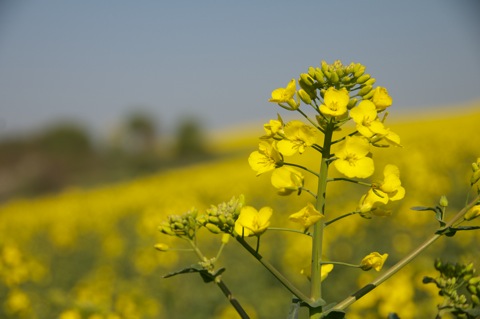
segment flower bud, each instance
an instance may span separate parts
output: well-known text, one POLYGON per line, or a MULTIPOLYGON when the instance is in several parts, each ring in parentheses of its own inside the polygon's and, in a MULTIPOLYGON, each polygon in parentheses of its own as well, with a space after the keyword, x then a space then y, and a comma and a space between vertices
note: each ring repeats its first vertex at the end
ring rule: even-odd
POLYGON ((474 285, 468 285, 467 288, 468 291, 472 294, 476 295, 478 291, 476 286, 474 285))
POLYGON ((366 67, 362 65, 359 63, 357 63, 354 67, 353 71, 354 73, 354 77, 358 78, 362 76, 365 73, 366 67))
POLYGON ((471 285, 475 285, 479 283, 480 283, 480 276, 476 276, 478 277, 474 277, 468 280, 468 284, 471 285))
POLYGON ((442 207, 448 207, 448 200, 446 196, 444 195, 442 195, 439 201, 439 205, 442 207))
POLYGON ((221 229, 217 226, 211 223, 207 223, 206 225, 205 223, 205 227, 210 231, 215 234, 217 234, 221 233, 221 229))
POLYGON ((220 219, 218 217, 214 216, 210 216, 208 219, 209 222, 212 223, 216 224, 219 223, 220 219))
POLYGON ((229 234, 223 234, 222 237, 221 241, 223 244, 227 244, 229 242, 230 236, 229 234))
POLYGON ((361 88, 361 89, 358 93, 358 95, 362 96, 362 97, 371 92, 369 91, 372 91, 372 86, 370 85, 366 85, 361 88))
POLYGON ((364 101, 365 100, 368 100, 372 98, 374 95, 374 91, 373 89, 368 93, 363 96, 364 101))
POLYGON ((349 109, 349 110, 353 108, 357 103, 358 99, 356 98, 352 98, 351 100, 350 98, 348 105, 347 104, 347 109, 349 109))
POLYGON ((330 76, 329 77, 330 82, 334 84, 338 83, 339 81, 339 77, 337 73, 335 72, 331 72, 330 76))
POLYGON ((376 79, 375 78, 371 78, 368 80, 363 84, 368 85, 374 86, 373 85, 376 81, 376 79))
POLYGON ((476 295, 471 295, 472 302, 477 305, 480 305, 480 298, 476 295))
POLYGON ((361 84, 365 83, 369 78, 370 80, 370 76, 369 74, 365 74, 363 75, 358 78, 357 79, 357 84, 361 84))
POLYGON ((322 72, 326 73, 324 72, 328 71, 329 67, 329 65, 325 62, 327 61, 321 61, 321 68, 322 72))
POLYGON ((154 248, 159 251, 164 252, 168 251, 169 250, 169 246, 167 244, 161 243, 157 243, 159 244, 154 245, 154 248))
POLYGON ((315 67, 314 69, 311 65, 308 69, 308 75, 311 75, 309 76, 314 77, 315 71, 315 67))
POLYGON ((314 80, 309 74, 303 73, 300 76, 300 78, 306 85, 310 87, 314 85, 314 80))
POLYGON ((321 84, 324 84, 325 82, 325 77, 321 69, 320 68, 316 68, 315 70, 314 77, 317 82, 321 84))
MULTIPOLYGON (((464 219, 468 221, 471 220, 472 220, 480 216, 480 205, 475 205, 464 215, 464 219)), ((476 277, 476 278, 480 278, 480 277, 476 277)))
POLYGON ((298 94, 301 100, 306 104, 311 104, 312 100, 310 96, 304 89, 300 89, 298 92, 298 94))

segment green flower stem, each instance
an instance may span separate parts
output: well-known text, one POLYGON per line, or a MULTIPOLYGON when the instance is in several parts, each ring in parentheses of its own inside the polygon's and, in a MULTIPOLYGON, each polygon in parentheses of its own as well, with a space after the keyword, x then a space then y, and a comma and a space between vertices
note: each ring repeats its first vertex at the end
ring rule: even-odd
POLYGON ((250 318, 236 298, 233 295, 226 285, 221 279, 219 275, 216 279, 215 277, 215 283, 221 290, 230 303, 234 308, 240 316, 243 319, 248 319, 250 318))
POLYGON ((285 228, 273 227, 269 227, 268 230, 271 231, 283 231, 297 233, 304 235, 310 236, 311 238, 311 234, 308 232, 303 231, 295 229, 285 228))
POLYGON ((320 263, 322 264, 320 265, 330 264, 344 266, 355 268, 361 268, 361 265, 348 263, 336 261, 325 261, 320 263))
POLYGON ((332 142, 332 144, 335 144, 340 142, 346 139, 347 136, 351 136, 350 137, 358 133, 358 132, 356 129, 355 131, 339 139, 332 142))
POLYGON ((206 261, 207 259, 199 249, 195 243, 195 242, 190 239, 186 238, 186 239, 189 243, 194 251, 201 261, 206 261))
POLYGON ((291 283, 291 282, 272 265, 268 261, 264 260, 262 256, 252 247, 242 237, 237 235, 235 238, 243 247, 263 265, 282 285, 298 298, 309 305, 312 304, 312 300, 291 283))
POLYGON ((293 163, 284 162, 283 165, 291 166, 296 167, 297 167, 306 171, 314 175, 318 178, 319 176, 320 175, 315 172, 301 165, 293 163))
POLYGON ((360 213, 355 211, 353 212, 347 213, 343 215, 337 217, 329 221, 325 222, 325 226, 327 226, 337 221, 349 216, 354 215, 360 213))
MULTIPOLYGON (((323 240, 324 222, 321 220, 313 225, 312 249, 311 278, 310 298, 314 301, 318 302, 322 300, 321 277, 321 264, 323 240)), ((318 185, 316 205, 316 209, 321 213, 325 215, 325 206, 328 171, 330 151, 335 123, 331 122, 328 122, 325 129, 322 155, 318 185)), ((310 319, 316 319, 321 318, 322 312, 322 306, 318 306, 309 308, 309 313, 310 319)))
POLYGON ((373 186, 372 185, 371 183, 367 183, 356 180, 351 179, 347 178, 331 178, 327 180, 327 182, 344 181, 345 181, 357 184, 362 185, 369 187, 373 186))
POLYGON ((220 258, 221 254, 222 253, 224 248, 226 244, 224 243, 222 243, 219 249, 215 258, 215 262, 216 261, 220 258))
POLYGON ((304 191, 308 193, 314 197, 316 200, 317 196, 317 195, 308 189, 302 187, 300 188, 303 192, 304 191))
MULTIPOLYGON (((433 235, 420 245, 414 250, 390 268, 382 275, 376 279, 334 306, 333 310, 343 310, 388 279, 393 275, 400 270, 421 253, 439 238, 443 235, 441 233, 433 235)), ((480 195, 479 195, 460 211, 446 224, 444 228, 449 228, 458 221, 462 219, 467 211, 475 205, 478 200, 480 200, 480 195)))
POLYGON ((318 124, 313 121, 309 118, 307 114, 306 114, 299 108, 298 107, 297 111, 308 120, 311 124, 322 132, 324 132, 324 131, 320 126, 319 128, 318 124))

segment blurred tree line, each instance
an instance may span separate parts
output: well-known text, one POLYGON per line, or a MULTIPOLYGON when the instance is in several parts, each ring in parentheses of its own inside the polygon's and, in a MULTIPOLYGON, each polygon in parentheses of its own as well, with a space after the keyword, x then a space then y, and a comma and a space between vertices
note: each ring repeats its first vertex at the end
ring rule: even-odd
POLYGON ((33 196, 58 191, 67 186, 89 186, 101 183, 115 182, 173 167, 210 159, 214 155, 208 151, 206 134, 199 120, 194 117, 185 118, 176 125, 173 136, 167 138, 161 135, 153 117, 144 112, 137 111, 126 116, 123 122, 112 134, 107 142, 99 144, 80 123, 63 121, 49 126, 38 132, 24 136, 19 136, 0 139, 0 202, 15 196, 33 196))

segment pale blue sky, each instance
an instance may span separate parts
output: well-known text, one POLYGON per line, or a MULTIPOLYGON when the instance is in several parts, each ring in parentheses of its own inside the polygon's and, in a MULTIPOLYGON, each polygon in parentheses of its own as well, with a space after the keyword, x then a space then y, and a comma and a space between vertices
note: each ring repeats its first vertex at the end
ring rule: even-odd
POLYGON ((284 1, 280 0, 250 1, 227 0, 221 1, 162 1, 86 0, 76 1, 54 0, 0 0, 0 136, 37 128, 60 118, 76 119, 88 125, 94 132, 102 133, 113 127, 133 106, 150 110, 164 130, 172 128, 182 115, 197 114, 206 126, 216 130, 253 121, 261 123, 276 117, 277 107, 267 102, 272 90, 286 83, 323 59, 330 63, 339 58, 345 63, 362 62, 377 79, 377 84, 387 87, 394 100, 393 112, 408 109, 434 110, 434 106, 461 104, 480 99, 480 37, 479 6, 475 0, 401 0, 284 1))

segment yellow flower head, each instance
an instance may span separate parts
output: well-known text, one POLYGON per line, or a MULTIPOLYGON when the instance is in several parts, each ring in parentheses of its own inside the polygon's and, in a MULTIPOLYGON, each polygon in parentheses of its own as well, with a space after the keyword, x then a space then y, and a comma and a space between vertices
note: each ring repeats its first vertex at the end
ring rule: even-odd
POLYGON ((389 95, 387 89, 383 87, 376 87, 373 94, 372 101, 375 105, 377 110, 381 111, 392 105, 393 100, 392 99, 389 95))
POLYGON ((384 174, 384 181, 380 185, 379 189, 387 195, 390 201, 395 201, 404 198, 405 194, 405 189, 401 185, 400 177, 400 173, 398 167, 391 164, 385 166, 383 174, 384 174))
POLYGON ((379 208, 384 205, 388 204, 388 196, 382 192, 377 190, 374 192, 371 188, 367 193, 361 197, 357 210, 361 213, 371 213, 375 215, 385 216, 386 214, 381 210, 379 208))
POLYGON ((265 141, 261 141, 259 145, 259 150, 251 153, 248 159, 249 164, 252 169, 257 172, 257 176, 261 174, 272 170, 282 165, 283 162, 281 154, 273 147, 273 145, 265 141))
POLYGON ((273 91, 271 95, 271 99, 269 99, 269 102, 282 103, 287 103, 291 108, 293 110, 297 109, 299 105, 294 99, 294 98, 296 91, 296 80, 292 79, 288 84, 286 88, 278 88, 273 91))
POLYGON ((266 135, 264 136, 270 138, 275 136, 278 133, 282 133, 283 128, 283 124, 281 120, 281 119, 277 120, 270 120, 269 123, 264 124, 264 128, 266 135))
POLYGON ((374 161, 369 157, 367 157, 370 151, 370 146, 368 142, 365 138, 357 136, 347 136, 345 140, 339 145, 340 149, 335 153, 336 159, 334 162, 336 169, 343 174, 350 178, 355 177, 362 178, 366 178, 372 175, 374 171, 374 161))
POLYGON ((271 178, 271 182, 274 187, 278 189, 279 194, 284 195, 288 195, 294 192, 299 190, 303 186, 304 182, 304 177, 302 173, 298 170, 292 167, 287 166, 283 166, 275 170, 272 174, 271 178))
POLYGON ((319 111, 324 115, 337 116, 341 116, 347 112, 347 106, 349 102, 350 98, 348 92, 345 88, 338 90, 332 87, 327 89, 324 95, 324 104, 320 105, 319 111))
POLYGON ((480 216, 480 205, 474 205, 464 216, 465 220, 472 220, 480 216))
POLYGON ((284 128, 284 139, 278 141, 276 145, 279 152, 286 156, 290 156, 296 154, 297 152, 301 154, 305 151, 306 147, 312 146, 317 140, 317 133, 313 127, 309 126, 298 120, 294 120, 287 123, 284 128))
POLYGON ((381 270, 388 256, 388 254, 384 254, 382 255, 377 252, 373 252, 363 258, 360 265, 361 265, 361 269, 367 271, 373 268, 377 271, 381 270))
POLYGON ((324 215, 322 214, 317 210, 315 208, 311 203, 308 203, 306 207, 302 208, 299 212, 292 214, 289 216, 289 220, 293 222, 298 223, 303 226, 304 229, 307 229, 314 224, 324 217, 324 215))
POLYGON ((374 104, 371 101, 365 100, 361 102, 355 107, 350 111, 350 115, 356 124, 356 129, 365 137, 369 138, 376 134, 385 135, 389 132, 385 128, 382 122, 379 121, 377 115, 377 110, 374 104))
POLYGON ((241 210, 238 219, 236 220, 234 230, 238 235, 242 235, 246 237, 253 236, 258 236, 266 231, 270 224, 269 220, 272 214, 272 208, 268 207, 264 207, 257 211, 254 207, 248 206, 244 206, 241 210))

